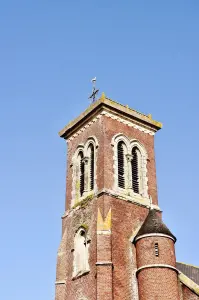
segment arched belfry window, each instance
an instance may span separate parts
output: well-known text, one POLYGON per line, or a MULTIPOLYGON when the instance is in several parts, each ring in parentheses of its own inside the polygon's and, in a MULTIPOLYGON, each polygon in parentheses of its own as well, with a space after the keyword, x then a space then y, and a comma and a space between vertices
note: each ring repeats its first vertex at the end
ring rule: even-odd
POLYGON ((134 192, 138 194, 140 193, 140 186, 141 180, 140 176, 141 172, 140 167, 141 169, 140 162, 141 154, 138 148, 135 145, 132 150, 132 158, 131 162, 132 168, 132 187, 134 192))
POLYGON ((84 158, 82 150, 79 154, 79 184, 80 182, 79 186, 79 190, 80 196, 82 196, 84 192, 84 179, 85 169, 84 158))
POLYGON ((74 247, 73 252, 74 252, 73 271, 73 277, 79 276, 89 271, 88 254, 88 246, 89 241, 88 239, 86 230, 84 228, 80 228, 77 232, 75 236, 74 243, 74 247))
POLYGON ((125 194, 129 196, 136 196, 134 197, 140 196, 145 198, 149 198, 148 194, 148 190, 147 165, 147 154, 145 149, 143 145, 138 141, 133 139, 131 140, 123 134, 116 134, 112 139, 112 143, 114 154, 113 158, 114 162, 114 188, 120 193, 125 194))
POLYGON ((73 156, 71 165, 72 169, 72 203, 71 201, 72 207, 80 201, 83 200, 82 197, 86 197, 93 194, 93 192, 96 192, 97 188, 96 177, 97 179, 96 173, 97 165, 96 167, 97 161, 97 153, 98 143, 96 137, 89 137, 84 144, 79 144, 73 156))
POLYGON ((124 147, 125 145, 123 141, 120 141, 118 144, 117 150, 118 162, 118 185, 119 187, 124 189, 125 187, 125 162, 124 151, 124 147))

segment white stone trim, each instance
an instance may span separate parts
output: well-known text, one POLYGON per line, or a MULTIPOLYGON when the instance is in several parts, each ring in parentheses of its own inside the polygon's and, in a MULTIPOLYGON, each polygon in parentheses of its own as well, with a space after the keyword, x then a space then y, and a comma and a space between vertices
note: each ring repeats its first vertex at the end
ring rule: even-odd
POLYGON ((60 281, 55 281, 55 285, 59 285, 66 284, 66 281, 64 280, 58 280, 60 281))
POLYGON ((92 120, 82 127, 68 139, 69 143, 71 141, 78 136, 90 126, 101 118, 102 116, 103 115, 112 119, 117 120, 117 121, 126 125, 130 127, 132 127, 141 131, 147 134, 151 135, 155 135, 155 132, 151 130, 147 129, 146 128, 136 124, 131 121, 129 121, 112 113, 108 112, 105 110, 103 110, 103 111, 93 118, 92 120))
POLYGON ((111 230, 98 230, 97 233, 97 235, 111 235, 111 230))
POLYGON ((139 173, 141 174, 140 183, 140 188, 141 192, 139 196, 140 196, 144 198, 149 198, 148 193, 148 187, 147 166, 147 160, 148 156, 146 151, 144 147, 138 140, 132 139, 131 140, 122 133, 119 133, 112 137, 111 145, 113 146, 113 158, 114 182, 113 189, 117 191, 119 193, 125 194, 129 196, 133 196, 137 197, 138 194, 133 192, 131 181, 132 181, 131 174, 131 167, 125 170, 126 175, 125 177, 125 181, 126 187, 127 188, 123 189, 118 186, 118 142, 123 141, 126 146, 127 151, 126 155, 126 159, 131 156, 133 147, 137 147, 139 149, 141 156, 140 168, 139 173))
POLYGON ((164 264, 148 264, 150 265, 145 265, 137 269, 137 273, 136 271, 137 274, 142 270, 149 268, 168 268, 173 270, 178 273, 179 273, 178 269, 177 269, 174 267, 170 265, 164 264))
POLYGON ((102 265, 101 266, 113 265, 112 261, 98 261, 100 262, 96 262, 96 266, 102 265))
POLYGON ((141 239, 143 238, 152 237, 161 237, 168 238, 175 242, 175 239, 172 237, 168 235, 159 233, 152 233, 148 234, 144 234, 140 236, 137 237, 137 239, 136 237, 134 241, 136 242, 141 239))
MULTIPOLYGON (((159 206, 154 204, 151 205, 150 200, 149 198, 144 198, 138 195, 133 196, 129 196, 121 193, 117 193, 114 191, 110 189, 103 188, 95 193, 90 193, 92 194, 88 195, 93 197, 92 200, 96 200, 98 196, 105 194, 109 196, 111 196, 120 200, 126 201, 136 205, 144 207, 149 209, 151 208, 161 212, 161 210, 159 206)), ((70 210, 65 211, 62 217, 63 220, 64 218, 72 215, 74 211, 81 209, 81 206, 76 206, 75 208, 71 208, 70 210)), ((86 196, 82 196, 84 197, 81 197, 79 202, 80 202, 86 198, 86 196)), ((73 199, 72 198, 71 203, 73 203, 75 199, 73 199)))
POLYGON ((73 274, 72 278, 75 278, 81 276, 81 275, 90 271, 89 262, 89 246, 87 234, 86 230, 82 227, 80 227, 76 233, 75 235, 74 242, 74 249, 73 254, 74 252, 73 265, 73 274), (79 243, 80 239, 80 236, 83 236, 85 246, 84 247, 86 248, 78 247, 82 244, 79 243), (81 261, 78 260, 79 256, 80 258, 80 251, 81 253, 81 261), (79 253, 78 257, 77 255, 76 257, 76 252, 79 253), (82 234, 83 232, 84 236, 82 234))

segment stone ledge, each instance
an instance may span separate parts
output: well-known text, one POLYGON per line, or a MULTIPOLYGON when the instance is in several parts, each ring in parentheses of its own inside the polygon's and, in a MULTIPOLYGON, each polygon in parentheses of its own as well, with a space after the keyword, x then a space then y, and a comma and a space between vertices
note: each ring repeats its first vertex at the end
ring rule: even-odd
POLYGON ((150 265, 146 265, 141 267, 137 269, 136 274, 137 274, 141 271, 148 268, 167 268, 171 269, 176 272, 179 273, 179 271, 174 267, 170 265, 164 264, 148 264, 150 265))
POLYGON ((135 241, 135 242, 139 240, 140 239, 150 237, 155 237, 153 236, 158 237, 156 236, 160 237, 163 237, 168 238, 174 241, 175 242, 174 238, 173 238, 170 236, 166 234, 156 233, 152 233, 148 234, 144 234, 140 236, 139 236, 133 240, 135 241))
POLYGON ((58 280, 60 281, 56 281, 55 284, 55 285, 59 285, 66 284, 66 281, 64 280, 58 280))
POLYGON ((112 265, 114 264, 110 261, 98 261, 100 262, 96 262, 96 266, 103 266, 112 265))
MULTIPOLYGON (((91 199, 90 200, 92 203, 92 200, 97 198, 104 194, 110 196, 114 197, 114 198, 129 202, 130 203, 150 209, 149 208, 155 209, 157 211, 162 212, 159 206, 152 204, 151 206, 150 199, 148 198, 144 198, 140 196, 130 196, 123 194, 119 194, 115 191, 104 188, 97 192, 93 194, 91 199)), ((76 207, 64 212, 62 219, 72 214, 73 212, 78 210, 82 208, 80 207, 82 206, 78 205, 76 207)), ((84 200, 83 198, 82 203, 84 200)))

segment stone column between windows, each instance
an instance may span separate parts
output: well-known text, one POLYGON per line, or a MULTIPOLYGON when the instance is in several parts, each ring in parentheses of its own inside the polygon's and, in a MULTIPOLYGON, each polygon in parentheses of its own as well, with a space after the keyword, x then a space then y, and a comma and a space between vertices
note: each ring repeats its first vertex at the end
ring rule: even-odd
POLYGON ((84 163, 84 194, 82 195, 86 196, 88 194, 89 190, 89 157, 84 157, 83 161, 84 163))
POLYGON ((131 191, 132 191, 133 186, 132 185, 132 165, 133 155, 129 154, 126 154, 127 164, 127 189, 131 191))

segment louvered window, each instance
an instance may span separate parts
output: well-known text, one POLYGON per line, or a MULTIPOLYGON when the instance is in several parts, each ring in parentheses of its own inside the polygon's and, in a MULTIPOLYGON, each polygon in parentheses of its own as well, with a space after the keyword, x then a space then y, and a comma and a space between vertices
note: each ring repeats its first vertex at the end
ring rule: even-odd
POLYGON ((118 186, 121 188, 125 188, 125 178, 124 161, 124 144, 122 141, 118 143, 118 186))
POLYGON ((83 154, 84 153, 80 152, 80 196, 82 196, 84 191, 84 176, 85 170, 84 170, 85 168, 83 158, 83 154))
POLYGON ((155 244, 155 256, 159 256, 159 247, 157 241, 155 244))
POLYGON ((94 188, 94 147, 91 143, 90 148, 90 190, 93 190, 94 188))
POLYGON ((134 192, 139 194, 139 169, 138 162, 139 156, 138 158, 139 151, 137 147, 134 147, 132 150, 132 157, 133 155, 132 164, 132 184, 133 190, 134 192))

